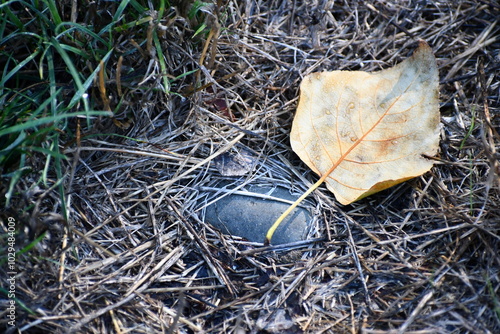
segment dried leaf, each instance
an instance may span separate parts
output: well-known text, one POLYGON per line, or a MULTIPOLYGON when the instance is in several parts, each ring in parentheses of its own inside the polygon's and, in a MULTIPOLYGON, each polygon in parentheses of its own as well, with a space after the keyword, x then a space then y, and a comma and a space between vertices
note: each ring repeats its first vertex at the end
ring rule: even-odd
POLYGON ((227 152, 222 154, 214 159, 215 166, 222 176, 239 176, 244 175, 253 169, 255 162, 255 157, 252 153, 248 151, 243 149, 238 153, 233 153, 227 152))
POLYGON ((432 156, 436 154, 439 142, 438 72, 435 58, 431 49, 425 42, 421 42, 418 48, 411 57, 392 68, 372 73, 357 71, 339 71, 315 73, 305 77, 301 85, 301 95, 291 133, 291 144, 293 149, 306 164, 324 180, 339 202, 345 205, 424 173, 432 168, 433 162, 422 155, 432 156))
POLYGON ((425 157, 436 155, 439 143, 439 128, 438 73, 436 61, 431 49, 425 42, 421 41, 418 48, 411 57, 392 68, 373 73, 340 71, 314 73, 305 77, 301 85, 300 100, 294 120, 291 133, 291 147, 307 165, 322 177, 312 186, 273 223, 266 236, 265 244, 269 244, 276 229, 284 219, 299 203, 324 182, 340 203, 345 205, 424 173, 432 167, 433 162, 425 157))

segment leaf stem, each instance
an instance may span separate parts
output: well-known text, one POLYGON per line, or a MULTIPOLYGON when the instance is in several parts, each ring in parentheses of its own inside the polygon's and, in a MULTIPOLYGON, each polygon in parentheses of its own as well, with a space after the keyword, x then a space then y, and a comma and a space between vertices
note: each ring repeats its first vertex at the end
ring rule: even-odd
POLYGON ((285 211, 282 214, 273 224, 269 229, 266 235, 264 243, 265 245, 269 245, 271 241, 273 235, 280 224, 302 201, 316 189, 321 185, 329 174, 329 173, 324 175, 304 193, 285 211))

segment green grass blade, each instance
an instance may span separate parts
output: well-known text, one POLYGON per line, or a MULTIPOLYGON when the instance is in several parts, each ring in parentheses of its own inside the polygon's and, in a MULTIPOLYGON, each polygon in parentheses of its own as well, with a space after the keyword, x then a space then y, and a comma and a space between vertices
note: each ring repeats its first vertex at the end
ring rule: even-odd
MULTIPOLYGON (((27 304, 25 304, 17 298, 15 297, 11 298, 20 306, 20 308, 29 313, 32 315, 36 315, 36 313, 32 310, 25 305, 27 304)), ((0 292, 6 296, 6 298, 9 294, 9 292, 5 289, 0 287, 0 292)))
MULTIPOLYGON (((23 23, 21 22, 17 16, 13 13, 9 7, 9 5, 17 1, 9 1, 5 3, 0 5, 0 10, 4 9, 6 15, 1 17, 3 18, 7 18, 9 22, 10 23, 14 24, 21 31, 24 27, 23 23), (7 8, 3 9, 3 7, 7 8)), ((3 36, 3 30, 2 28, 2 34, 1 32, 0 36, 3 36)), ((7 20, 1 20, 5 22, 6 24, 7 20)))
MULTIPOLYGON (((111 112, 101 111, 84 111, 79 112, 75 112, 71 113, 63 114, 36 119, 31 120, 21 124, 18 124, 8 128, 0 130, 0 136, 8 134, 17 132, 42 125, 47 124, 74 117, 81 116, 89 117, 90 116, 112 116, 111 112)), ((48 104, 52 100, 46 100, 44 105, 48 104)))
POLYGON ((159 62, 160 62, 161 75, 163 80, 163 84, 165 93, 168 94, 170 90, 170 83, 166 74, 167 74, 167 68, 163 53, 159 39, 156 30, 154 30, 153 34, 153 38, 155 45, 159 62))
MULTIPOLYGON (((16 252, 15 254, 16 258, 23 254, 28 252, 40 242, 45 237, 46 233, 47 232, 44 232, 34 240, 32 241, 27 245, 21 249, 17 251, 16 252)), ((2 257, 0 260, 0 266, 2 266, 6 263, 8 259, 6 257, 2 257)))
POLYGON ((66 160, 68 159, 67 156, 59 152, 58 152, 48 149, 41 147, 30 147, 30 151, 33 151, 45 154, 45 155, 61 159, 66 160))
MULTIPOLYGON (((4 87, 7 81, 14 75, 19 72, 21 68, 31 61, 38 55, 40 51, 37 48, 37 50, 15 66, 13 69, 5 74, 0 82, 0 87, 4 87)), ((0 90, 1 95, 3 90, 0 90)))
POLYGON ((17 183, 25 172, 27 172, 31 169, 29 167, 25 167, 25 154, 23 154, 20 159, 19 168, 18 168, 13 172, 6 175, 2 175, 5 177, 11 177, 8 190, 5 196, 6 200, 5 208, 6 207, 7 209, 10 205, 10 201, 12 197, 13 191, 14 193, 14 188, 17 183))
POLYGON ((135 9, 138 14, 140 14, 144 13, 147 9, 138 2, 139 1, 134 0, 130 0, 130 5, 135 9))
POLYGON ((113 21, 114 23, 118 23, 124 11, 128 4, 129 4, 130 0, 122 0, 115 13, 113 16, 113 21))
POLYGON ((47 6, 54 22, 56 26, 59 25, 63 22, 58 12, 56 2, 53 0, 42 0, 47 6))
MULTIPOLYGON (((75 94, 68 106, 68 108, 70 108, 74 106, 82 97, 86 92, 94 80, 94 79, 99 72, 100 68, 100 63, 89 77, 88 77, 75 94)), ((102 60, 105 64, 114 50, 110 50, 103 58, 102 60)))
POLYGON ((107 41, 96 33, 88 28, 80 24, 72 22, 64 22, 57 26, 55 30, 57 35, 55 37, 56 40, 59 40, 62 36, 67 35, 73 31, 78 31, 93 38, 94 41, 98 41, 105 45, 107 49, 111 49, 112 45, 109 41, 107 41), (65 30, 63 28, 68 26, 72 28, 65 30))
POLYGON ((88 100, 82 97, 86 90, 85 90, 81 81, 80 75, 73 63, 73 62, 69 56, 58 41, 53 37, 50 40, 50 44, 55 48, 67 66, 70 73, 78 89, 72 101, 72 103, 76 96, 77 101, 68 107, 70 108, 75 105, 78 100, 82 99, 84 103, 85 110, 89 110, 88 100))
POLYGON ((158 10, 158 21, 162 19, 166 8, 166 5, 165 0, 160 0, 160 8, 158 10))

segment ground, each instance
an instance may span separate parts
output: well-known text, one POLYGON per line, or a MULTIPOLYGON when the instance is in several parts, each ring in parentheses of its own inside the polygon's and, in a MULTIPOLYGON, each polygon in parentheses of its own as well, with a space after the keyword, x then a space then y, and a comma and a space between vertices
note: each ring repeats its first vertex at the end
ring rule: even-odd
POLYGON ((1 326, 13 333, 500 333, 500 135, 500 24, 500 7, 496 1, 302 1, 298 0, 244 1, 145 1, 10 2, 1 6, 2 16, 2 128, 1 175, 3 247, 2 254, 1 326), (440 74, 441 141, 434 167, 426 174, 346 206, 341 206, 323 184, 306 200, 313 206, 315 218, 307 242, 279 247, 262 245, 220 232, 205 222, 200 203, 214 197, 212 189, 222 180, 243 187, 247 184, 282 186, 301 194, 319 178, 290 150, 289 134, 298 100, 300 81, 309 73, 328 70, 376 71, 390 67, 409 57, 421 39, 427 41, 436 56, 440 74), (243 151, 254 154, 257 166, 241 176, 222 176, 213 163, 218 154, 243 151), (15 296, 15 327, 8 318, 12 291, 15 296), (17 252, 15 260, 6 256, 10 244, 17 252), (79 117, 57 116, 75 112, 79 117))

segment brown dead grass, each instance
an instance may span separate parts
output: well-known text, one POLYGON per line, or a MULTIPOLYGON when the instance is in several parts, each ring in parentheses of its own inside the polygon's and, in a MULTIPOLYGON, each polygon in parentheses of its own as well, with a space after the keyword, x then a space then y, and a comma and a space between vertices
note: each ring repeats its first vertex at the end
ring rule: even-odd
MULTIPOLYGON (((499 186, 500 115, 499 92, 500 6, 494 1, 331 1, 247 1, 227 1, 217 14, 220 22, 207 18, 212 34, 195 44, 188 23, 180 17, 169 24, 162 41, 170 76, 175 77, 196 68, 200 71, 173 82, 169 96, 155 90, 136 90, 133 83, 123 88, 128 102, 119 118, 131 121, 131 127, 122 129, 104 121, 95 133, 119 132, 140 142, 111 136, 85 137, 66 151, 77 162, 66 165, 71 216, 66 226, 58 219, 56 197, 49 192, 31 215, 31 226, 48 226, 48 237, 20 261, 24 269, 18 280, 18 297, 36 314, 20 313, 21 332, 144 333, 500 333, 500 190, 499 186), (323 186, 312 195, 317 217, 308 242, 292 248, 265 248, 219 232, 204 222, 198 202, 207 196, 203 189, 222 179, 211 161, 225 151, 246 149, 260 156, 255 170, 246 176, 228 178, 236 184, 253 183, 279 184, 301 192, 318 178, 299 161, 289 147, 288 137, 302 77, 310 72, 335 69, 371 71, 389 67, 408 57, 419 39, 425 39, 435 52, 440 67, 442 130, 441 151, 432 172, 343 208, 323 186)), ((153 78, 140 85, 155 88, 160 67, 147 67, 149 60, 136 53, 124 62, 142 67, 153 78)), ((35 203, 40 194, 33 193, 24 200, 35 203)), ((20 189, 30 189, 28 178, 20 183, 20 189)), ((117 90, 111 83, 107 90, 117 90)))

